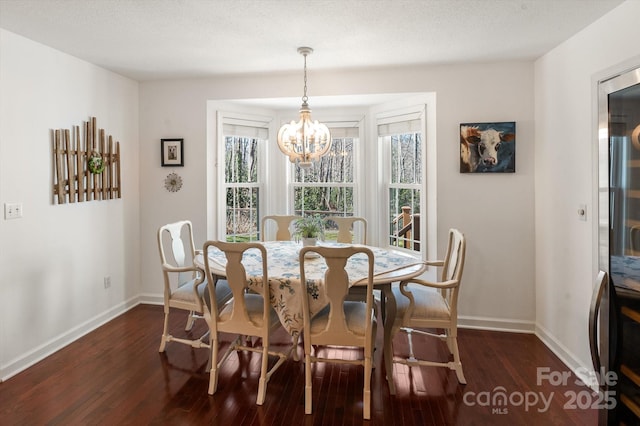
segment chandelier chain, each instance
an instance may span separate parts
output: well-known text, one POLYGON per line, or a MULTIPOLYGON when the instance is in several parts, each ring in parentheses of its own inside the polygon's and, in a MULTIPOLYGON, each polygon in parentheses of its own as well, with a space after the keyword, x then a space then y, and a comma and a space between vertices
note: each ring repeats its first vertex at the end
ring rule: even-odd
POLYGON ((307 54, 304 54, 304 94, 302 98, 303 103, 307 103, 308 98, 307 93, 307 54))

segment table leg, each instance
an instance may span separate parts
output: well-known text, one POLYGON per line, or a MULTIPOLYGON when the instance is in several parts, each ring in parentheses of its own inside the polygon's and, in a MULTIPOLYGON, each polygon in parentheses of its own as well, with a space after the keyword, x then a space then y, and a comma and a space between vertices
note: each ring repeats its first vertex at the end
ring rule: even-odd
POLYGON ((300 360, 299 356, 298 355, 298 350, 299 334, 295 333, 297 334, 292 335, 292 359, 296 362, 300 360))
POLYGON ((396 314, 396 301, 392 291, 392 283, 380 285, 384 296, 384 305, 383 313, 384 339, 383 343, 384 347, 384 354, 385 372, 391 395, 395 395, 396 391, 393 376, 393 356, 391 343, 392 335, 392 329, 396 314))

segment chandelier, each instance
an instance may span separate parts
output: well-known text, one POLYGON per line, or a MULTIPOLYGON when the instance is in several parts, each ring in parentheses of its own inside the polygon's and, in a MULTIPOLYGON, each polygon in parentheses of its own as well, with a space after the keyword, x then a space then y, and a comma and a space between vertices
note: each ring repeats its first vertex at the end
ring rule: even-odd
POLYGON ((300 121, 296 122, 292 120, 290 123, 282 126, 279 131, 277 140, 280 150, 287 156, 292 163, 296 163, 303 168, 308 168, 312 166, 312 161, 317 159, 328 153, 332 144, 330 132, 326 125, 318 122, 311 119, 311 110, 307 102, 307 67, 306 60, 307 56, 313 52, 313 49, 308 47, 300 47, 296 50, 304 56, 304 93, 300 110, 300 121))

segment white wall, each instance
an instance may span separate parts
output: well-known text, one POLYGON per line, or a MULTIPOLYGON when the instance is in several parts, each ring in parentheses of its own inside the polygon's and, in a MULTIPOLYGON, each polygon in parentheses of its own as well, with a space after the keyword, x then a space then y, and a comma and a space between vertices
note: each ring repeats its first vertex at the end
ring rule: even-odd
POLYGON ((138 83, 4 30, 0 31, 0 203, 19 202, 23 204, 24 218, 16 220, 0 220, 0 378, 5 378, 72 340, 131 305, 139 293, 140 270, 138 140, 138 83), (94 115, 99 126, 121 143, 123 199, 56 205, 52 201, 52 130, 80 125, 94 115), (111 276, 111 289, 105 290, 103 284, 104 276, 111 276))
POLYGON ((535 146, 536 312, 537 332, 564 360, 572 368, 591 365, 587 334, 588 312, 592 290, 597 271, 597 201, 595 197, 597 157, 595 150, 597 143, 595 108, 597 99, 594 78, 617 68, 617 64, 633 62, 640 66, 637 19, 640 14, 640 1, 628 1, 535 62, 535 146), (588 204, 588 219, 585 223, 578 220, 577 211, 579 204, 588 204))
MULTIPOLYGON (((385 69, 359 72, 313 72, 310 105, 317 97, 342 95, 419 92, 436 92, 437 116, 435 124, 437 140, 438 234, 440 254, 444 249, 448 227, 458 227, 468 236, 468 249, 460 310, 466 325, 534 331, 534 142, 533 63, 517 62, 385 69), (516 174, 464 175, 459 173, 459 123, 486 121, 517 121, 517 170, 516 174)), ((196 80, 144 82, 140 84, 140 135, 141 155, 141 223, 142 291, 147 301, 160 301, 161 277, 155 239, 156 230, 163 223, 187 217, 194 222, 196 246, 201 246, 206 238, 207 222, 206 150, 207 144, 207 100, 291 97, 300 97, 299 73, 269 75, 254 75, 196 80), (185 168, 160 168, 159 151, 160 138, 179 137, 185 139, 185 168), (163 178, 172 171, 178 172, 184 179, 183 189, 177 193, 169 193, 162 187, 163 178)), ((297 101, 291 108, 297 109, 297 101)))

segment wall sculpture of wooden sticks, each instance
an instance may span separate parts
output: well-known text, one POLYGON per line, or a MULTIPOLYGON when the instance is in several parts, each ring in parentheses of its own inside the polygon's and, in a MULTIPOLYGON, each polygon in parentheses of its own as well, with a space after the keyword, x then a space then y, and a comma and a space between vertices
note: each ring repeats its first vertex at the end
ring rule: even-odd
POLYGON ((82 135, 79 126, 74 126, 71 132, 67 129, 61 129, 53 131, 53 166, 55 171, 54 175, 53 192, 54 203, 58 204, 121 198, 121 177, 120 146, 118 141, 114 143, 111 135, 105 137, 105 130, 96 128, 96 117, 91 117, 89 121, 83 123, 82 135))

